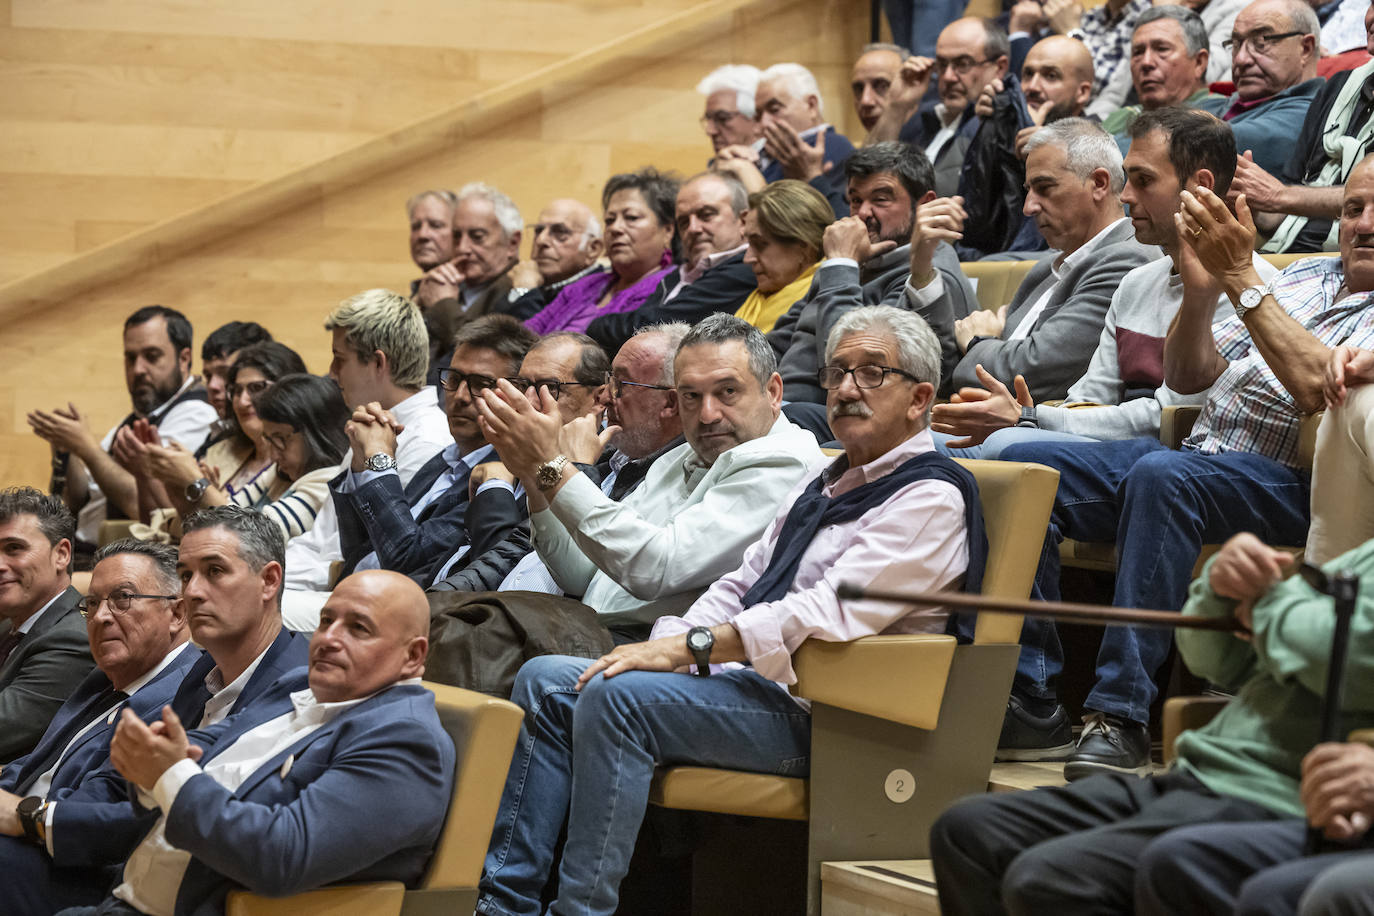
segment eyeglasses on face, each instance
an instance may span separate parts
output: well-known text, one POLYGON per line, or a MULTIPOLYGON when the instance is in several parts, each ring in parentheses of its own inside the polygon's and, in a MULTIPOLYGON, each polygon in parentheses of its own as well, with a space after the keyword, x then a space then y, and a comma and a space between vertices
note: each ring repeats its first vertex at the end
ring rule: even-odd
POLYGON ((227 387, 227 393, 231 399, 236 399, 242 394, 246 392, 250 397, 255 397, 271 387, 272 382, 268 380, 256 380, 256 381, 240 384, 236 383, 227 387))
POLYGON ((103 597, 92 594, 81 599, 77 602, 76 607, 83 618, 88 618, 97 613, 102 604, 108 603, 113 613, 117 615, 124 614, 130 610, 135 599, 149 599, 176 600, 181 596, 175 595, 141 594, 121 590, 117 590, 103 597))
POLYGON ((290 433, 283 435, 264 433, 263 439, 269 447, 278 451, 286 451, 289 442, 300 432, 293 429, 290 433))
POLYGON ((571 227, 562 223, 545 224, 541 223, 533 226, 533 235, 537 239, 546 232, 553 241, 559 243, 565 243, 572 239, 576 231, 571 227))
POLYGON ((827 366, 819 370, 818 379, 820 386, 826 390, 838 389, 842 384, 846 375, 852 375, 856 386, 862 389, 880 388, 888 374, 896 374, 913 381, 920 381, 915 376, 899 368, 876 365, 862 365, 847 369, 837 366, 827 366))
POLYGON ((619 399, 625 395, 624 386, 662 391, 673 390, 673 386, 640 383, 618 378, 608 372, 605 377, 605 383, 608 387, 612 398, 619 399))
POLYGON ((948 68, 952 68, 957 74, 962 75, 966 74, 976 66, 989 63, 988 59, 976 59, 966 55, 951 59, 936 57, 935 62, 935 74, 943 73, 948 68))
POLYGON ((1257 33, 1246 36, 1235 36, 1222 42, 1223 49, 1230 53, 1234 53, 1247 44, 1252 53, 1259 54, 1265 54, 1280 41, 1288 38, 1308 34, 1301 31, 1290 31, 1282 33, 1257 33))
POLYGON ((532 388, 547 387, 554 400, 559 400, 563 388, 572 386, 585 387, 594 387, 585 383, 573 381, 563 381, 556 379, 531 379, 520 377, 514 377, 506 379, 522 393, 526 393, 532 388))
POLYGON ((738 117, 744 117, 740 111, 717 110, 706 112, 699 120, 702 128, 706 129, 713 124, 717 127, 723 127, 738 117))
POLYGON ((465 383, 470 393, 475 395, 479 392, 496 388, 498 380, 489 376, 478 374, 468 374, 451 369, 440 369, 438 373, 439 383, 445 390, 456 391, 465 383))

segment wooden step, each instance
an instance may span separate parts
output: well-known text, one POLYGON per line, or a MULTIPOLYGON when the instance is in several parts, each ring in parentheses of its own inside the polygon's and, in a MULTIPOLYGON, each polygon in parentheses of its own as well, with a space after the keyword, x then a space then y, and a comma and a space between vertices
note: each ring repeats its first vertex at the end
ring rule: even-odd
POLYGON ((940 913, 930 860, 892 860, 859 862, 826 862, 821 865, 821 912, 826 916, 915 916, 919 914, 936 914, 940 913))
POLYGON ((1061 786, 1067 783, 1063 776, 1063 762, 1009 762, 993 764, 989 778, 988 791, 995 792, 1023 791, 1048 786, 1061 786))

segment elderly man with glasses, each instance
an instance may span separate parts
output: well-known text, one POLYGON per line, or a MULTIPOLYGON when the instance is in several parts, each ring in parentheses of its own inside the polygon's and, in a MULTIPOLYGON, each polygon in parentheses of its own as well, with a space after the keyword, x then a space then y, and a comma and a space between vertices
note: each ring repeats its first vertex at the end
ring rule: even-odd
POLYGON ((123 540, 99 550, 88 595, 78 603, 97 668, 82 681, 59 710, 33 752, 6 765, 0 773, 0 870, 5 875, 4 910, 10 916, 47 914, 61 908, 101 899, 113 875, 85 860, 58 868, 53 860, 75 842, 99 845, 108 837, 119 835, 118 825, 134 826, 137 819, 122 780, 110 778, 109 744, 122 708, 148 722, 158 717, 199 655, 189 644, 185 610, 179 598, 176 549, 148 542, 123 540))
POLYGON ((396 442, 401 426, 390 412, 373 403, 356 409, 346 429, 352 448, 351 467, 329 484, 337 513, 345 575, 359 569, 387 569, 407 575, 423 587, 450 574, 470 556, 477 556, 524 524, 524 512, 510 483, 473 474, 477 466, 495 457, 479 422, 475 404, 480 392, 495 385, 498 379, 518 377, 521 361, 538 338, 508 315, 490 315, 466 323, 457 334, 449 367, 439 371, 452 443, 427 462, 404 487, 396 469, 396 442))
POLYGON ((923 319, 902 309, 880 306, 856 308, 840 319, 828 338, 818 380, 827 393, 829 420, 846 453, 834 461, 817 460, 773 509, 773 519, 731 572, 719 577, 683 614, 661 616, 647 642, 619 646, 595 661, 555 656, 536 657, 520 670, 513 697, 527 712, 486 861, 476 911, 487 916, 537 911, 566 819, 566 832, 552 912, 613 913, 647 802, 654 765, 671 762, 803 776, 808 767, 810 714, 787 690, 796 679, 790 656, 808 637, 841 642, 876 633, 944 632, 946 613, 867 602, 847 603, 842 610, 835 591, 841 581, 869 586, 896 583, 916 589, 979 588, 986 549, 976 485, 969 473, 935 451, 927 426, 940 366, 940 344, 923 319))

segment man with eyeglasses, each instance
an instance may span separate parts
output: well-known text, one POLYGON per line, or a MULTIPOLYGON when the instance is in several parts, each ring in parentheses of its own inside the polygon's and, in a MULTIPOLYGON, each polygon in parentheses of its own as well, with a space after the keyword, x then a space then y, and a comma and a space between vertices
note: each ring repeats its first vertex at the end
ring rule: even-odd
POLYGON ((82 858, 57 866, 53 861, 75 849, 98 850, 138 828, 124 783, 109 771, 109 743, 123 708, 144 721, 156 720, 199 655, 189 647, 185 610, 180 600, 175 548, 143 541, 123 540, 99 549, 88 595, 78 602, 97 669, 78 685, 59 710, 33 751, 0 769, 0 867, 5 875, 4 908, 8 916, 45 916, 60 908, 98 901, 108 889, 112 874, 95 863, 110 862, 110 858, 82 858))
MULTIPOLYGON (((1257 227, 1267 238, 1260 250, 1264 253, 1337 251, 1343 186, 1355 164, 1374 144, 1374 60, 1352 70, 1334 73, 1311 103, 1289 160, 1275 172, 1263 168, 1249 155, 1241 153, 1231 199, 1244 193, 1257 227)), ((1374 48, 1374 4, 1367 9, 1364 18, 1369 48, 1374 48)))
POLYGON ((563 287, 591 273, 605 269, 596 263, 604 251, 603 231, 599 220, 589 207, 577 200, 561 198, 552 201, 540 211, 538 221, 530 230, 532 236, 531 257, 540 277, 540 284, 514 297, 509 302, 492 305, 492 312, 512 315, 523 321, 531 317, 550 303, 563 287))
MULTIPOLYGON (((446 415, 439 405, 435 389, 424 384, 429 362, 428 332, 420 308, 408 298, 388 290, 374 288, 344 300, 325 320, 325 329, 333 334, 329 375, 339 386, 345 402, 352 409, 371 407, 389 413, 399 428, 394 444, 395 472, 402 487, 407 486, 425 464, 452 442, 446 415)), ((283 622, 292 629, 312 632, 318 620, 318 613, 333 581, 333 564, 343 560, 339 531, 339 517, 334 503, 326 500, 309 531, 291 539, 287 547, 285 581, 282 597, 283 622)), ((344 463, 351 463, 355 456, 347 454, 344 463)))
MULTIPOLYGON (((476 911, 488 915, 536 912, 567 819, 553 912, 613 913, 647 803, 649 785, 656 764, 693 765, 799 776, 807 770, 810 738, 809 710, 788 692, 796 678, 790 656, 808 638, 842 642, 877 633, 944 633, 945 612, 865 602, 839 604, 835 587, 845 581, 878 588, 887 582, 917 589, 979 589, 987 549, 976 485, 969 473, 935 451, 926 428, 940 363, 940 345, 924 320, 893 307, 865 307, 848 312, 830 332, 817 381, 827 393, 829 420, 846 453, 835 461, 817 460, 797 479, 733 570, 722 575, 680 615, 660 616, 648 641, 619 646, 596 660, 545 655, 524 664, 512 698, 527 711, 485 864, 476 911)), ((682 349, 678 358, 680 397, 688 380, 682 349)))
POLYGON ((700 121, 701 127, 711 141, 715 154, 730 146, 747 147, 758 153, 763 144, 761 127, 756 119, 755 98, 760 72, 755 66, 730 64, 716 68, 698 83, 696 91, 705 97, 705 109, 700 121))
POLYGON ((358 408, 345 428, 352 446, 351 467, 330 483, 333 503, 338 512, 344 576, 358 569, 387 569, 407 575, 423 587, 450 574, 470 554, 479 555, 524 522, 523 511, 510 484, 498 479, 485 480, 470 494, 469 480, 474 468, 495 456, 478 419, 475 400, 500 379, 516 376, 522 359, 538 338, 511 316, 490 314, 466 323, 457 334, 449 367, 439 371, 451 441, 403 486, 397 472, 395 455, 399 423, 391 413, 374 404, 358 408))
POLYGON ((1306 113, 1326 82, 1317 75, 1317 64, 1321 54, 1318 17, 1306 0, 1258 0, 1242 10, 1234 22, 1231 37, 1222 43, 1232 56, 1232 79, 1236 90, 1227 98, 1208 99, 1198 107, 1216 114, 1232 126, 1238 152, 1268 172, 1278 172, 1292 156, 1306 113))

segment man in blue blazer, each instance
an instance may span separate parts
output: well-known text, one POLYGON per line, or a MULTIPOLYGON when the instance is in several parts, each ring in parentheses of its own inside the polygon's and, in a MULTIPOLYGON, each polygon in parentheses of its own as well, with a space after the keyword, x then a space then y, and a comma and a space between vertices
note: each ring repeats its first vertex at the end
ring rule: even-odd
POLYGON ((498 460, 479 425, 475 401, 481 388, 494 386, 497 379, 516 376, 524 357, 538 337, 509 316, 489 315, 467 322, 457 335, 450 367, 439 372, 453 443, 425 464, 404 488, 397 473, 395 455, 398 426, 391 414, 374 403, 358 409, 346 428, 352 448, 352 466, 329 484, 338 515, 345 574, 357 569, 381 568, 401 572, 425 587, 462 567, 459 548, 470 545, 464 556, 476 557, 505 537, 526 516, 520 500, 515 499, 513 487, 491 482, 470 498, 469 479, 478 463, 498 460), (478 531, 468 529, 468 515, 483 523, 478 531))
MULTIPOLYGON (((48 913, 65 903, 86 901, 108 888, 108 876, 82 869, 52 869, 50 884, 47 858, 51 851, 53 817, 69 797, 114 799, 127 796, 122 781, 108 769, 110 739, 120 712, 127 708, 134 717, 153 719, 171 698, 197 654, 188 644, 185 614, 177 593, 176 550, 162 545, 124 539, 99 550, 88 597, 78 605, 85 616, 90 647, 97 666, 64 703, 33 752, 0 769, 0 873, 5 874, 4 910, 7 914, 48 913), (40 880, 23 880, 36 873, 40 880)), ((96 822, 86 831, 89 844, 98 848, 108 833, 96 822)), ((83 806, 73 802, 67 813, 83 806)))
POLYGON ((455 753, 434 709, 433 697, 419 682, 427 652, 428 610, 422 590, 404 576, 388 571, 363 571, 347 578, 333 591, 311 640, 307 690, 297 671, 277 682, 261 701, 203 731, 186 733, 175 713, 166 710, 161 728, 150 728, 133 715, 122 717, 111 748, 115 765, 162 813, 155 827, 131 856, 106 908, 170 916, 221 914, 228 891, 243 888, 268 895, 288 895, 337 881, 398 880, 413 885, 422 877, 445 818, 454 777, 455 753))

